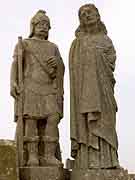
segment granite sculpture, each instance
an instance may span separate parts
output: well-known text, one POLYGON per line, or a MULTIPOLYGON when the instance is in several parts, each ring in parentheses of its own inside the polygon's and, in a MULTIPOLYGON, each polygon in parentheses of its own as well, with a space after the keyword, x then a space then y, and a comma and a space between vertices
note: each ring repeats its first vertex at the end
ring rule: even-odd
MULTIPOLYGON (((63 116, 63 88, 64 66, 58 47, 53 43, 48 40, 49 30, 51 29, 50 20, 45 11, 40 9, 34 16, 31 20, 30 27, 30 34, 28 38, 24 39, 19 38, 19 40, 15 48, 13 57, 13 61, 11 71, 11 94, 15 100, 15 122, 17 123, 16 134, 16 139, 18 154, 18 166, 22 168, 23 167, 34 167, 36 170, 36 167, 61 167, 63 166, 61 159, 60 147, 59 142, 59 134, 58 125, 63 116)), ((31 168, 26 170, 31 171, 31 168)))
POLYGON ((70 119, 71 123, 71 155, 75 160, 73 168, 80 169, 112 169, 119 168, 118 153, 117 154, 118 147, 118 143, 116 131, 116 120, 117 104, 114 95, 114 91, 115 81, 114 74, 116 58, 116 52, 114 48, 113 44, 111 40, 107 34, 107 30, 104 23, 101 20, 99 12, 95 5, 91 4, 86 4, 79 8, 79 14, 78 12, 80 24, 75 33, 76 37, 72 43, 69 56, 70 85, 70 100, 71 104, 70 109, 71 115, 70 119))

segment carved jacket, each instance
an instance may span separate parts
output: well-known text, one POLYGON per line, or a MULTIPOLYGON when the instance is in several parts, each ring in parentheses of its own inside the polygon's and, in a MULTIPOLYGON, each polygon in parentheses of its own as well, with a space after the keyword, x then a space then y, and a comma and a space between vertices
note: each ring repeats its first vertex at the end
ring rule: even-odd
MULTIPOLYGON (((60 54, 57 46, 53 43, 47 40, 39 40, 32 38, 27 39, 23 40, 23 49, 24 47, 23 56, 23 79, 24 107, 24 115, 27 115, 32 116, 36 118, 43 118, 49 114, 56 112, 60 113, 62 118, 63 110, 62 108, 63 104, 63 92, 64 94, 63 87, 64 65, 60 54), (47 61, 51 56, 55 56, 57 60, 57 68, 56 77, 52 79, 48 72, 47 61)), ((11 78, 12 82, 15 81, 17 82, 18 76, 16 68, 18 70, 17 59, 18 54, 17 49, 17 45, 14 52, 14 61, 12 65, 12 71, 11 78)), ((17 98, 16 100, 16 108, 15 106, 16 111, 15 114, 18 114, 17 105, 17 98)))

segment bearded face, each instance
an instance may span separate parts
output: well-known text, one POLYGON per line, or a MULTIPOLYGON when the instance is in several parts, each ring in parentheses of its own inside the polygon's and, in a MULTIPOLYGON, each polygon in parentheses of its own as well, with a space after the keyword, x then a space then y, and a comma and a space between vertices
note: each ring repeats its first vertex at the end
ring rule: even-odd
POLYGON ((34 30, 34 35, 38 36, 42 36, 45 37, 45 40, 47 36, 48 38, 48 33, 50 28, 49 23, 48 21, 43 20, 41 21, 40 21, 35 25, 34 30))
POLYGON ((48 16, 47 16, 45 11, 44 10, 40 10, 32 17, 30 25, 30 34, 29 36, 30 38, 34 36, 41 37, 42 35, 42 38, 47 40, 48 38, 49 29, 51 29, 50 22, 50 20, 48 16))

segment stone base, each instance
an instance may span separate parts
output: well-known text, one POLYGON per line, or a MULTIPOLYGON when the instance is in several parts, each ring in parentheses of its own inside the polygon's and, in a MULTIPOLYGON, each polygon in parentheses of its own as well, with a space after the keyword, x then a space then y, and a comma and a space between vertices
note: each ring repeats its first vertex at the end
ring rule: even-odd
POLYGON ((21 168, 20 169, 20 180, 64 180, 64 172, 63 168, 59 167, 23 167, 21 168))
POLYGON ((115 179, 120 180, 128 180, 128 172, 122 169, 109 169, 111 170, 108 169, 104 170, 100 169, 102 170, 94 169, 96 170, 92 169, 84 170, 77 169, 73 169, 70 176, 70 180, 117 180, 115 179))

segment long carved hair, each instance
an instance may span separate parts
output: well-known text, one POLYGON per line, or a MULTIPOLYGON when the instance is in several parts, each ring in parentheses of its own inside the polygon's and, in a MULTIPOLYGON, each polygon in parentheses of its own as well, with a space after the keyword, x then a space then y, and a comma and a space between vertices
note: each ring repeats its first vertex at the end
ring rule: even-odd
POLYGON ((98 10, 94 4, 86 4, 82 6, 81 6, 78 13, 79 18, 80 22, 80 24, 78 28, 76 29, 75 33, 76 37, 78 37, 80 33, 85 33, 85 28, 83 23, 80 19, 81 13, 82 12, 84 8, 89 7, 87 8, 94 9, 96 11, 97 15, 97 22, 98 32, 103 32, 101 33, 107 34, 107 30, 105 25, 101 20, 100 15, 98 10))

